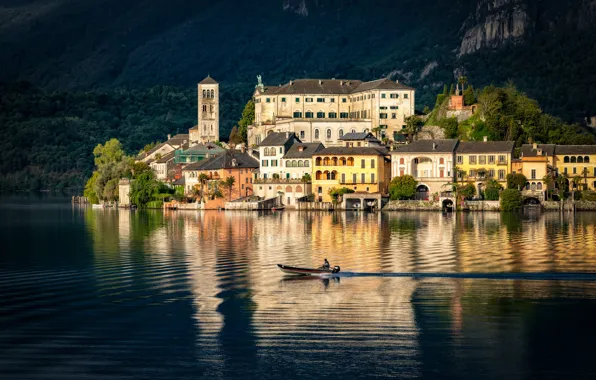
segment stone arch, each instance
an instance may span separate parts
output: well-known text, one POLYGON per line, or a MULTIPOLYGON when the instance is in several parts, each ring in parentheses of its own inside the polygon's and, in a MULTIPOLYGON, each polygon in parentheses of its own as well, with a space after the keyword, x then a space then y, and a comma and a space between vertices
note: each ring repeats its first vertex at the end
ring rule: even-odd
POLYGON ((301 185, 297 185, 295 189, 295 192, 298 193, 302 193, 303 191, 302 187, 301 185))
POLYGON ((292 187, 290 186, 286 186, 286 190, 285 188, 286 193, 292 193, 293 191, 292 187))
POLYGON ((323 160, 323 166, 329 166, 330 164, 330 159, 329 157, 325 157, 323 160))
POLYGON ((422 183, 421 183, 417 186, 416 190, 415 199, 418 200, 428 200, 429 198, 430 193, 430 189, 426 184, 422 183))
POLYGON ((578 156, 577 159, 577 163, 583 163, 583 161, 584 161, 582 156, 578 156))
POLYGON ((354 166, 354 158, 352 157, 348 157, 347 160, 347 166, 354 166))
POLYGON ((320 180, 324 179, 321 177, 323 176, 322 171, 318 170, 318 172, 317 170, 315 174, 315 178, 316 180, 320 180))
POLYGON ((575 156, 571 156, 570 159, 570 163, 576 163, 577 161, 577 157, 575 156))
POLYGON ((316 157, 315 164, 315 166, 321 166, 322 162, 322 158, 320 157, 316 157))
POLYGON ((569 163, 570 161, 570 160, 569 156, 565 156, 564 159, 564 163, 569 163))

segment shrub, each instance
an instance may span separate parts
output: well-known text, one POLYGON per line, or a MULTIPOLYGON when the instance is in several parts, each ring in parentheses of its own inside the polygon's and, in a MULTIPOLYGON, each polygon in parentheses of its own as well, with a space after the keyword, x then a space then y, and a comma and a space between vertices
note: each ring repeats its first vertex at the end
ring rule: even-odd
POLYGON ((354 193, 355 191, 351 189, 344 187, 338 189, 333 187, 328 190, 328 194, 332 197, 334 202, 337 202, 340 198, 342 196, 347 193, 354 193))
POLYGON ((522 199, 521 192, 516 189, 507 189, 502 191, 501 196, 500 205, 502 211, 516 211, 522 208, 522 199))
POLYGON ((472 199, 476 193, 476 188, 474 184, 472 183, 468 183, 468 184, 460 186, 457 190, 458 194, 466 199, 472 199))
POLYGON ((410 199, 414 198, 416 192, 417 182, 412 175, 405 175, 393 178, 389 185, 389 192, 391 200, 403 200, 410 199))
POLYGON ((596 201, 596 192, 587 190, 589 191, 585 191, 581 192, 581 199, 587 201, 596 201))
POLYGON ((155 201, 151 201, 147 203, 145 207, 151 209, 161 209, 163 206, 163 201, 159 200, 155 201))

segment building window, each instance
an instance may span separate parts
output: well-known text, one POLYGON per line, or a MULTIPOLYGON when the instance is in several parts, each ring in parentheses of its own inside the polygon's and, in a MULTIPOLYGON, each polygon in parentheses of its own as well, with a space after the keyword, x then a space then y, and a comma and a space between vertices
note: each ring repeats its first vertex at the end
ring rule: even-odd
POLYGON ((362 184, 366 183, 366 175, 365 173, 361 173, 361 183, 364 183, 362 184))
POLYGON ((459 155, 457 157, 457 163, 459 164, 463 164, 463 156, 459 155))
POLYGON ((499 164, 503 164, 506 163, 506 156, 504 155, 500 155, 498 156, 499 164))
POLYGON ((347 99, 346 98, 342 98, 342 103, 346 103, 347 101, 347 99))
POLYGON ((278 161, 276 160, 271 160, 271 164, 272 168, 273 166, 277 167, 278 165, 278 161))
POLYGON ((304 167, 309 167, 309 162, 310 161, 306 160, 304 162, 304 167))
POLYGON ((569 163, 570 161, 569 156, 565 156, 564 159, 564 163, 569 163))
POLYGON ((302 112, 298 111, 296 111, 293 113, 293 117, 296 118, 302 118, 302 112))
POLYGON ((396 119, 396 113, 392 113, 392 119, 396 119))
POLYGON ((563 171, 565 174, 568 174, 568 169, 566 166, 563 171))
POLYGON ((300 131, 300 138, 303 139, 305 138, 305 131, 300 131))
POLYGON ((337 113, 335 112, 329 112, 328 117, 328 118, 333 119, 337 118, 337 113))
POLYGON ((493 169, 489 169, 489 176, 490 178, 494 178, 495 174, 495 170, 493 169))
POLYGON ((203 90, 202 93, 202 97, 205 98, 206 98, 206 90, 203 90))
POLYGON ((315 129, 314 136, 314 138, 318 140, 319 138, 319 130, 317 129, 315 129))
POLYGON ((305 118, 313 118, 314 116, 313 112, 309 111, 308 110, 305 114, 305 118))
POLYGON ((324 101, 324 98, 317 98, 317 102, 320 103, 324 103, 325 99, 324 101))
MULTIPOLYGON (((343 129, 340 129, 338 132, 338 134, 339 138, 343 137, 344 133, 343 129)), ((596 168, 595 169, 596 171, 596 168)))
POLYGON ((387 119, 387 113, 380 113, 379 116, 380 119, 387 119))
POLYGON ((325 113, 320 111, 318 112, 317 113, 317 118, 325 118, 325 113))
POLYGON ((386 110, 388 108, 386 106, 385 106, 378 107, 382 110, 386 110))
POLYGON ((282 103, 286 103, 286 98, 284 97, 282 97, 281 100, 282 103))
POLYGON ((266 98, 266 103, 270 103, 270 98, 266 98))
POLYGON ((479 164, 486 164, 486 156, 482 155, 480 156, 479 157, 479 164))
POLYGON ((371 159, 371 168, 373 168, 374 170, 375 166, 375 159, 371 159))
POLYGON ((332 139, 331 138, 331 129, 327 129, 326 132, 327 141, 328 140, 332 139))
POLYGON ((498 173, 498 179, 500 180, 504 180, 505 178, 505 170, 499 170, 498 173))
POLYGON ((375 183, 375 174, 373 173, 371 173, 371 183, 375 183))
POLYGON ((408 94, 405 94, 403 95, 404 99, 408 99, 408 94))
POLYGON ((577 169, 578 168, 574 167, 572 169, 573 174, 577 174, 577 169))
POLYGON ((398 106, 391 106, 390 109, 395 110, 399 109, 398 106))
POLYGON ((313 98, 305 98, 305 102, 309 103, 312 102, 313 102, 313 98))
POLYGON ((341 183, 345 183, 345 173, 342 173, 341 176, 341 183))
POLYGON ((300 98, 298 97, 296 97, 295 100, 296 103, 300 103, 300 98))
POLYGON ((536 179, 536 171, 537 170, 533 169, 531 171, 531 179, 536 179))
POLYGON ((390 94, 390 98, 394 98, 392 99, 398 98, 398 94, 390 94))
POLYGON ((361 159, 361 168, 365 168, 365 159, 361 159))
POLYGON ((330 98, 330 102, 333 103, 335 102, 335 98, 330 98))
POLYGON ((495 156, 493 155, 489 155, 488 158, 488 164, 494 164, 495 160, 495 156))
POLYGON ((475 178, 476 176, 476 170, 471 170, 469 171, 469 175, 471 178, 475 178))
POLYGON ((386 98, 386 94, 384 93, 382 93, 381 96, 382 99, 385 99, 386 98))
POLYGON ((266 167, 268 166, 268 160, 262 160, 261 166, 266 167))
POLYGON ((584 159, 584 163, 589 163, 590 161, 590 160, 589 156, 585 156, 584 159))
POLYGON ((347 112, 341 112, 340 114, 340 118, 345 119, 349 117, 349 116, 347 112))
POLYGON ((353 175, 353 183, 357 183, 357 175, 355 172, 353 175))
POLYGON ((476 164, 476 156, 469 156, 469 164, 474 165, 472 164, 476 164))

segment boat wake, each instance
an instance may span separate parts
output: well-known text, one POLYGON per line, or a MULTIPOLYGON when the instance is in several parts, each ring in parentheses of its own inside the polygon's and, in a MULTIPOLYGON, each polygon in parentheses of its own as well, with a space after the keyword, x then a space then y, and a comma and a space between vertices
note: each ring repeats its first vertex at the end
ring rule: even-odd
POLYGON ((464 279, 483 279, 506 280, 548 280, 571 281, 596 281, 596 273, 571 273, 567 272, 553 273, 544 272, 522 273, 509 272, 487 273, 453 273, 431 272, 424 272, 420 273, 414 272, 341 272, 333 274, 323 274, 319 276, 324 278, 341 277, 390 277, 394 278, 401 277, 418 279, 421 278, 441 278, 464 279))

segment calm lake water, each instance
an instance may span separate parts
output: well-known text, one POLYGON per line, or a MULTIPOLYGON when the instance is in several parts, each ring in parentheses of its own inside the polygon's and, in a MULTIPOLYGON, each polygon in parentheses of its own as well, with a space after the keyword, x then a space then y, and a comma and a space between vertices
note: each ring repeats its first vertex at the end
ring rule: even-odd
POLYGON ((305 378, 373 378, 384 377, 438 379, 596 379, 596 274, 596 253, 596 214, 589 212, 563 218, 558 214, 527 213, 523 215, 412 213, 303 213, 177 212, 98 210, 73 207, 62 199, 33 201, 17 198, 0 201, 0 377, 4 379, 144 379, 305 378), (326 258, 347 273, 336 279, 291 279, 280 273, 275 263, 317 267, 326 258), (406 271, 429 275, 397 277, 406 271))

